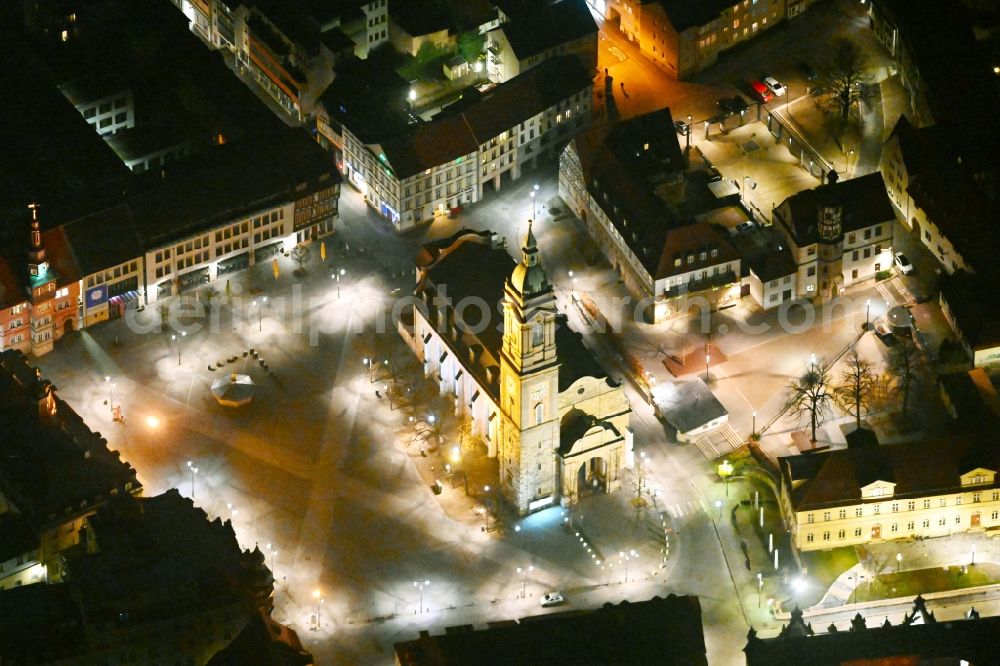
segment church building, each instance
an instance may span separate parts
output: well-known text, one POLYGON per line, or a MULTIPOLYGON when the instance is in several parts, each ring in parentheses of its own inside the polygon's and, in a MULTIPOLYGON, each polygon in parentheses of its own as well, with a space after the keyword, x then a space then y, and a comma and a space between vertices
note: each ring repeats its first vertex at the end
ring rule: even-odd
POLYGON ((515 263, 494 233, 463 230, 449 238, 426 245, 418 259, 417 302, 413 308, 412 323, 401 322, 400 331, 423 363, 425 373, 436 378, 442 392, 454 396, 456 413, 471 419, 474 431, 486 441, 489 456, 498 458, 501 491, 522 515, 556 504, 574 504, 582 493, 620 489, 624 468, 632 465, 632 434, 629 428, 630 407, 621 384, 609 377, 557 309, 556 296, 543 268, 530 223, 519 262, 515 263))

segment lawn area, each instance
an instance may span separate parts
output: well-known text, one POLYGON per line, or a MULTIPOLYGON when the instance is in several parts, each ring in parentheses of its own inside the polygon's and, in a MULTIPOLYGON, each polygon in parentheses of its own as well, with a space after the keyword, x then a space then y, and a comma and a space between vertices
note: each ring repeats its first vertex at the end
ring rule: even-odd
POLYGON ((824 593, 842 573, 859 562, 855 547, 846 546, 829 550, 803 552, 800 556, 807 575, 816 588, 821 589, 824 593))
POLYGON ((973 587, 1000 582, 1000 564, 984 563, 966 567, 956 566, 945 568, 941 567, 882 574, 877 576, 871 587, 870 598, 868 589, 859 590, 862 600, 902 597, 914 597, 920 594, 973 587))

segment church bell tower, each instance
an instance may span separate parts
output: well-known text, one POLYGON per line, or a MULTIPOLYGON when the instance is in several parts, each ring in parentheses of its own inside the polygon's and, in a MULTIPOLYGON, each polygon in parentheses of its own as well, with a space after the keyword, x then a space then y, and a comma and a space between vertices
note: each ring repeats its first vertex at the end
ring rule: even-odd
POLYGON ((557 310, 555 295, 542 267, 530 220, 522 248, 522 258, 506 282, 503 306, 504 321, 500 365, 500 409, 502 416, 498 450, 501 489, 522 515, 555 501, 558 495, 558 456, 559 440, 558 383, 559 364, 556 351, 555 331, 557 310))

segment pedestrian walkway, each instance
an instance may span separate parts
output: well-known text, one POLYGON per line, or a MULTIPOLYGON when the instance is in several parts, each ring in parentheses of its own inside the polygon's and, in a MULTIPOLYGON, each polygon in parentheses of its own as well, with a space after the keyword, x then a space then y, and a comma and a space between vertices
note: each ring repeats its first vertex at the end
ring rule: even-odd
POLYGON ((714 460, 724 455, 741 447, 744 443, 737 433, 730 425, 727 424, 721 428, 705 435, 694 441, 697 447, 707 459, 714 460))
POLYGON ((673 504, 666 507, 666 511, 675 519, 695 514, 704 511, 704 508, 699 501, 693 500, 686 502, 673 504))

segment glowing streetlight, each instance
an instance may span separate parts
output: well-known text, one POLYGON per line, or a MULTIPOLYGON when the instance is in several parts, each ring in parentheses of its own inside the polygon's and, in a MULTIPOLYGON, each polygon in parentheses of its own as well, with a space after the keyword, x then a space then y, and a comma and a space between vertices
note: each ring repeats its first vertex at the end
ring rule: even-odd
POLYGON ((533 571, 533 566, 529 566, 525 568, 517 567, 516 571, 521 577, 521 598, 525 598, 526 594, 526 577, 527 573, 533 571))
POLYGON ((195 494, 195 475, 199 472, 198 467, 193 465, 193 461, 187 461, 187 466, 191 473, 191 495, 193 500, 195 494))
POLYGON ((717 508, 718 512, 718 516, 721 521, 721 513, 722 501, 720 500, 716 500, 715 503, 715 507, 717 508))
POLYGON ((316 621, 313 630, 319 630, 321 626, 321 607, 325 600, 322 595, 321 590, 317 589, 313 591, 313 596, 317 603, 316 610, 316 621))
POLYGON ((757 412, 753 410, 752 415, 752 435, 756 435, 757 433, 756 426, 756 422, 757 412))
POLYGON ((718 467, 718 475, 723 478, 726 492, 726 497, 728 497, 728 479, 732 474, 734 470, 734 466, 725 459, 718 467))
POLYGON ((865 331, 870 330, 870 298, 866 298, 865 302, 866 310, 866 314, 865 331))
POLYGON ((175 334, 171 335, 171 340, 177 342, 178 366, 180 366, 182 361, 181 356, 181 339, 186 336, 186 332, 182 331, 179 336, 175 334))
POLYGON ((420 613, 424 612, 423 601, 423 592, 424 588, 430 585, 429 579, 422 581, 414 581, 413 586, 419 589, 420 597, 418 612, 420 613))
POLYGON ((901 569, 901 562, 903 558, 902 554, 897 552, 896 556, 897 566, 897 574, 899 574, 901 569))
POLYGON ((150 415, 145 418, 145 422, 147 426, 151 429, 155 429, 159 427, 160 423, 159 419, 155 415, 150 415))
POLYGON ((258 311, 258 317, 259 331, 262 331, 262 313, 263 307, 266 303, 269 297, 264 296, 259 304, 257 300, 252 301, 253 306, 257 307, 258 311))
POLYGON ((111 382, 111 376, 105 376, 104 378, 105 382, 108 386, 109 392, 109 397, 105 404, 108 404, 110 409, 113 415, 114 410, 113 391, 115 384, 111 382))
POLYGON ((339 299, 341 294, 340 285, 341 277, 346 274, 346 269, 342 268, 336 271, 331 275, 331 279, 333 279, 336 281, 337 289, 337 298, 339 299))

